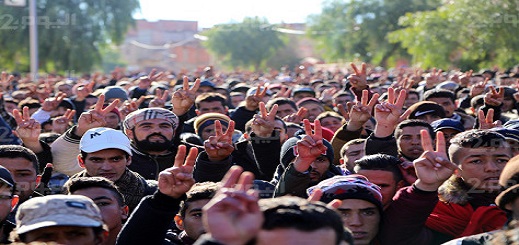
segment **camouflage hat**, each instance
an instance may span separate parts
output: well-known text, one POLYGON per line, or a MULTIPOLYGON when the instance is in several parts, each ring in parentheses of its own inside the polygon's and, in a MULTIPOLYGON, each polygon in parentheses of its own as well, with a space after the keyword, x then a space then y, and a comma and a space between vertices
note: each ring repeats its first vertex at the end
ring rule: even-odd
POLYGON ((104 226, 100 211, 93 201, 85 196, 75 195, 48 195, 50 196, 38 197, 30 199, 20 205, 16 214, 16 230, 17 234, 23 234, 38 229, 47 227, 60 226, 96 227, 104 226))
POLYGON ((140 109, 131 113, 127 115, 124 121, 124 129, 133 129, 137 123, 147 120, 156 119, 163 119, 167 121, 172 124, 173 130, 177 130, 176 129, 179 123, 179 119, 177 115, 166 109, 160 108, 147 108, 143 109, 140 109))

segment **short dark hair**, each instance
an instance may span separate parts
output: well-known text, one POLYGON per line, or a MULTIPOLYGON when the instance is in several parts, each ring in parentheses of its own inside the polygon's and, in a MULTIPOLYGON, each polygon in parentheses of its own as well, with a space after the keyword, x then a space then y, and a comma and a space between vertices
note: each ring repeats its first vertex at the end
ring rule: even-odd
POLYGON ((430 99, 431 98, 448 98, 453 102, 455 102, 456 98, 456 97, 455 93, 449 90, 445 89, 434 89, 432 90, 426 91, 424 94, 424 100, 426 101, 430 99))
POLYGON ((35 153, 31 150, 27 148, 20 145, 0 145, 0 158, 11 158, 9 159, 18 158, 23 158, 31 162, 36 172, 36 174, 39 174, 39 162, 35 153))
POLYGON ((355 145, 364 144, 366 141, 366 139, 360 138, 356 138, 358 139, 354 139, 347 142, 342 146, 340 150, 340 155, 342 159, 345 156, 347 147, 352 146, 350 145, 355 145))
POLYGON ((179 213, 178 214, 183 218, 184 218, 186 213, 185 213, 189 206, 189 203, 200 200, 210 199, 215 195, 219 188, 218 184, 214 182, 205 181, 207 182, 202 182, 194 184, 191 188, 186 194, 186 199, 181 202, 180 205, 179 213))
POLYGON ((393 156, 385 154, 374 154, 372 155, 367 155, 355 161, 355 166, 354 168, 355 172, 362 170, 378 170, 387 171, 393 173, 394 178, 396 183, 403 179, 402 174, 398 166, 401 162, 399 159, 393 156))
POLYGON ((303 198, 292 196, 283 196, 278 198, 266 199, 260 199, 259 204, 265 219, 261 229, 268 230, 273 230, 279 228, 293 228, 302 231, 312 231, 329 228, 335 231, 336 238, 336 244, 340 244, 344 236, 344 229, 341 217, 337 212, 327 207, 324 203, 318 202, 311 202, 303 198))
POLYGON ((203 102, 214 102, 216 101, 221 102, 222 106, 224 106, 225 107, 227 103, 227 98, 223 95, 219 93, 213 92, 209 92, 211 93, 205 93, 198 96, 197 97, 195 100, 195 106, 198 110, 200 107, 200 103, 203 102))
MULTIPOLYGON (((88 154, 87 152, 81 151, 80 152, 80 156, 84 161, 87 158, 88 154)), ((128 153, 122 150, 121 150, 125 155, 126 159, 127 159, 131 156, 128 153)), ((109 149, 113 149, 111 148, 106 148, 109 149)), ((116 149, 119 150, 121 149, 116 149)))
POLYGON ((419 100, 420 98, 420 93, 414 89, 409 89, 407 93, 408 95, 411 94, 415 94, 418 98, 419 100))
POLYGON ((116 198, 118 203, 121 207, 126 205, 124 197, 117 186, 110 180, 103 177, 79 177, 70 179, 64 184, 63 189, 65 193, 73 194, 75 192, 79 190, 96 187, 105 189, 110 191, 116 198))
POLYGON ((425 121, 417 119, 407 119, 398 124, 395 130, 394 135, 395 139, 398 139, 402 132, 402 129, 406 127, 426 127, 429 132, 429 133, 434 140, 435 136, 434 130, 430 124, 425 121))
POLYGON ((291 106, 293 109, 297 111, 298 109, 295 102, 290 99, 286 98, 277 98, 272 100, 271 100, 267 102, 266 107, 269 111, 272 109, 273 105, 277 104, 279 106, 287 104, 291 106))
POLYGON ((450 141, 451 144, 448 151, 450 160, 456 164, 457 164, 458 154, 460 148, 479 148, 488 147, 499 148, 503 147, 508 149, 511 151, 510 147, 505 138, 505 137, 498 133, 489 130, 474 129, 466 131, 456 134, 450 141))

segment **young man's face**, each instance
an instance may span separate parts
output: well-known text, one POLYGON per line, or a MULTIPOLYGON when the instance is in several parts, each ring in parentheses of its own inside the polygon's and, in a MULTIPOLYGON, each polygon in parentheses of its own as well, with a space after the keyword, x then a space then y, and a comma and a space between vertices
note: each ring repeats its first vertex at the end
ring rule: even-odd
POLYGON ((296 102, 296 103, 300 100, 306 98, 312 98, 315 96, 312 93, 308 92, 300 92, 296 94, 293 97, 294 102, 296 102))
POLYGON ((241 95, 237 95, 231 96, 231 104, 236 108, 238 107, 241 102, 245 100, 245 95, 243 94, 239 94, 241 95))
POLYGON ((298 244, 312 244, 329 245, 333 245, 337 244, 335 231, 332 229, 327 227, 312 231, 303 231, 293 228, 278 228, 271 230, 260 230, 256 238, 256 245, 275 245, 298 244))
POLYGON ((207 204, 211 199, 201 199, 203 200, 198 200, 190 202, 189 203, 185 213, 185 217, 180 217, 178 214, 175 220, 178 228, 185 231, 188 236, 189 237, 195 240, 199 238, 202 234, 206 233, 202 221, 202 210, 203 206, 207 204))
POLYGON ((379 170, 360 170, 355 173, 366 176, 370 182, 377 185, 381 188, 382 202, 384 209, 388 207, 391 202, 393 197, 396 193, 399 188, 403 187, 403 180, 399 183, 396 181, 393 173, 389 171, 379 170))
POLYGON ((342 122, 339 118, 333 117, 325 117, 320 120, 322 126, 327 128, 335 132, 342 127, 342 122))
POLYGON ((199 105, 200 106, 197 110, 197 115, 203 115, 203 114, 212 112, 213 113, 227 114, 227 108, 219 101, 213 101, 211 102, 200 102, 199 105))
POLYGON ((69 194, 80 195, 85 196, 93 200, 94 202, 99 208, 101 212, 104 223, 108 226, 110 232, 114 231, 119 232, 122 227, 122 221, 128 218, 128 209, 126 205, 120 206, 116 197, 113 192, 107 189, 99 187, 91 187, 89 188, 81 189, 69 194))
POLYGON ((346 147, 345 153, 342 159, 343 164, 345 164, 347 169, 351 172, 353 172, 353 169, 355 165, 355 161, 361 158, 365 155, 365 145, 366 144, 363 143, 359 144, 353 144, 346 147))
POLYGON ((415 160, 423 153, 423 149, 421 145, 421 139, 420 130, 427 130, 427 128, 420 126, 409 126, 401 129, 402 132, 397 140, 398 150, 399 148, 400 153, 411 160, 415 160))
POLYGON ((321 181, 325 173, 328 169, 331 163, 330 163, 329 159, 322 155, 315 159, 310 165, 312 169, 310 172, 310 177, 312 181, 321 181))
POLYGON ((85 159, 82 159, 81 156, 77 156, 81 166, 85 168, 88 174, 89 175, 94 177, 98 176, 100 177, 104 177, 114 182, 120 179, 124 173, 127 167, 131 162, 130 158, 127 158, 125 152, 121 150, 117 149, 106 149, 91 153, 88 153, 85 159))
MULTIPOLYGON (((210 136, 214 136, 216 135, 215 130, 215 125, 214 123, 210 125, 205 127, 200 134, 203 141, 207 140, 210 136)), ((222 124, 222 129, 224 133, 227 130, 227 126, 223 125, 222 124)))
POLYGON ((311 121, 309 122, 313 122, 317 117, 320 113, 324 112, 324 109, 322 105, 317 103, 306 103, 301 107, 305 107, 308 111, 307 119, 311 121))
POLYGON ((112 112, 110 112, 104 116, 104 118, 106 122, 106 127, 114 129, 117 129, 119 125, 120 121, 119 117, 116 113, 112 112))
POLYGON ((460 173, 463 180, 475 189, 487 192, 496 192, 500 190, 499 177, 504 167, 511 157, 512 155, 509 147, 496 147, 465 148, 463 147, 458 149, 456 156, 457 159, 453 159, 454 163, 458 165, 462 170, 460 173))
POLYGON ((404 107, 408 108, 414 104, 418 102, 419 102, 419 98, 417 94, 412 93, 408 93, 404 103, 404 107))
POLYGON ((276 115, 281 118, 283 118, 289 115, 293 114, 297 112, 297 110, 293 108, 290 104, 281 104, 283 105, 278 105, 278 109, 276 115))
POLYGON ((354 244, 359 245, 365 245, 370 244, 377 234, 379 229, 379 226, 381 215, 376 205, 367 201, 358 199, 343 199, 341 205, 338 209, 341 214, 344 226, 350 229, 353 235, 354 240, 354 244))
POLYGON ((102 243, 104 239, 100 236, 95 234, 93 228, 91 227, 65 226, 53 226, 51 227, 46 227, 31 231, 26 233, 26 242, 32 242, 36 241, 43 242, 56 242, 57 244, 68 245, 97 245, 102 243))
POLYGON ((427 100, 430 101, 431 101, 436 103, 440 105, 444 108, 447 119, 448 118, 452 117, 455 110, 456 110, 456 106, 454 102, 449 98, 431 98, 427 100))
POLYGON ((6 186, 0 186, 0 222, 5 220, 9 214, 16 205, 18 202, 18 197, 16 196, 12 196, 11 188, 10 188, 6 186))
POLYGON ((17 193, 20 197, 20 201, 22 202, 29 199, 39 183, 40 179, 32 162, 24 158, 19 157, 17 158, 0 158, 0 165, 6 168, 10 171, 15 182, 17 186, 17 193))

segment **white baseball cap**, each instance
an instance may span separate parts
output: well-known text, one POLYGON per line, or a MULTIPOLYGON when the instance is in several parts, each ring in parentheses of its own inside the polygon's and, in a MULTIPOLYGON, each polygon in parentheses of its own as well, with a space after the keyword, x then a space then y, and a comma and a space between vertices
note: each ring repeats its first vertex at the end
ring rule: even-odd
POLYGON ((96 152, 101 150, 110 149, 119 149, 124 151, 130 155, 132 155, 129 138, 121 131, 103 127, 95 128, 86 131, 82 137, 80 143, 80 150, 89 153, 96 152))

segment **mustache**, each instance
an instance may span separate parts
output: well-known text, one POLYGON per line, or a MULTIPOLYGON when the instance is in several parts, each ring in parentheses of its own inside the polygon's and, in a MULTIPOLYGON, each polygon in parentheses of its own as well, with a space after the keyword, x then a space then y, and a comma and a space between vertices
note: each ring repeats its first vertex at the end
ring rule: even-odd
POLYGON ((165 140, 167 140, 167 138, 163 135, 159 133, 153 133, 146 137, 146 138, 148 141, 151 137, 158 136, 164 139, 165 140))

